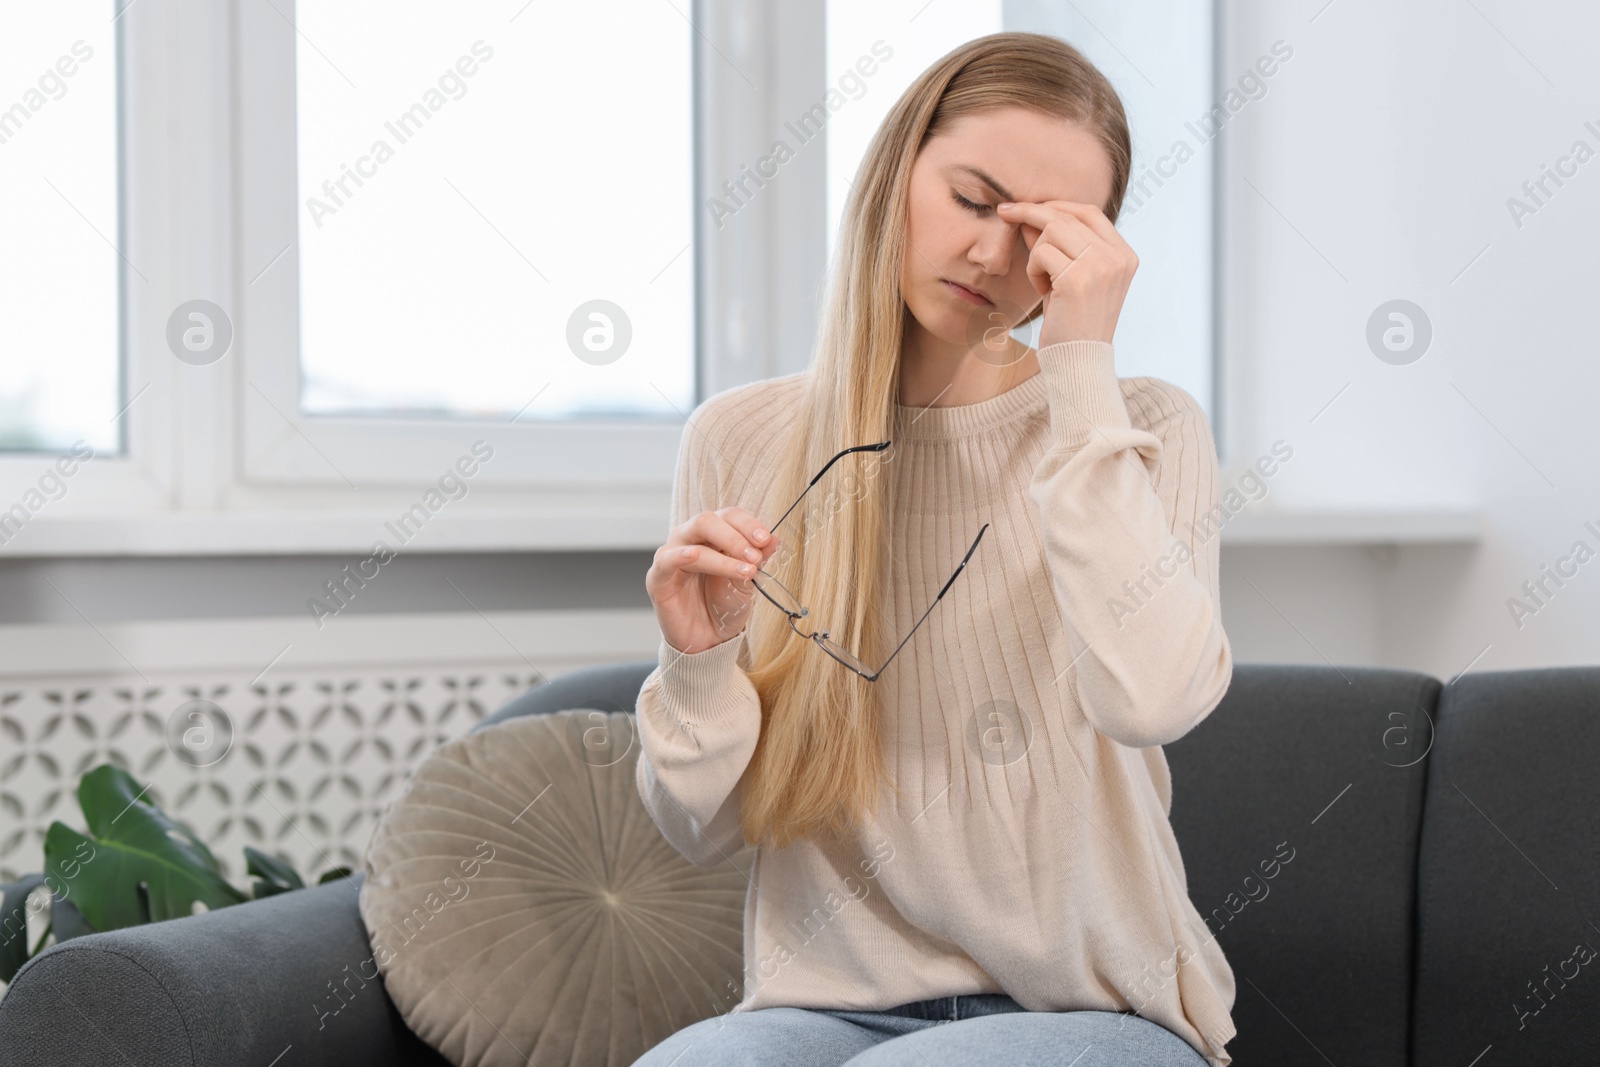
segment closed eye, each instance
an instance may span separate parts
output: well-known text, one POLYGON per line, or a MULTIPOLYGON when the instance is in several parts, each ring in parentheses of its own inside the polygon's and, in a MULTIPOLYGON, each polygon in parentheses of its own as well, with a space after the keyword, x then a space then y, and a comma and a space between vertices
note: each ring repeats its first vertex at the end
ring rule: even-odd
POLYGON ((971 201, 952 189, 951 194, 955 202, 968 211, 980 216, 993 211, 992 206, 976 203, 971 201))

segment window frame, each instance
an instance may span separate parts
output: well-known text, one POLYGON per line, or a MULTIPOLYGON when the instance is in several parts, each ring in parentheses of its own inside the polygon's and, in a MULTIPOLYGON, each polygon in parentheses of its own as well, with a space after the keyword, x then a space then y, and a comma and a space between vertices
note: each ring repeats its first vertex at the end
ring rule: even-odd
MULTIPOLYGON (((303 215, 298 197, 296 95, 297 30, 290 22, 295 8, 284 2, 282 14, 263 0, 244 0, 238 6, 238 207, 239 231, 236 334, 242 388, 237 389, 239 472, 244 481, 266 485, 337 487, 415 484, 462 453, 475 438, 486 437, 497 452, 474 479, 474 489, 488 486, 563 492, 586 487, 660 486, 671 477, 672 461, 682 430, 681 418, 550 422, 382 416, 308 416, 300 413, 299 261, 295 251, 303 215)), ((535 32, 535 25, 509 26, 509 32, 535 32)))

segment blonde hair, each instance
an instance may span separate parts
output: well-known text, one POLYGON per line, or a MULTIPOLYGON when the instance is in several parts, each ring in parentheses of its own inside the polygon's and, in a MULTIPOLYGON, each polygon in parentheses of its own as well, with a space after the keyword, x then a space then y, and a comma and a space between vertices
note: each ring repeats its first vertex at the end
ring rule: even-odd
MULTIPOLYGON (((1103 211, 1115 222, 1127 185, 1132 155, 1125 114, 1111 83, 1075 49, 1056 37, 1005 31, 976 39, 954 49, 923 72, 896 102, 870 143, 845 206, 823 319, 795 430, 785 444, 763 513, 773 522, 829 459, 843 448, 892 440, 906 306, 900 290, 910 172, 923 142, 969 115, 1015 106, 1076 122, 1095 135, 1112 163, 1112 194, 1103 211)), ((781 848, 799 837, 843 837, 875 808, 887 776, 882 749, 882 712, 877 687, 792 632, 782 612, 758 602, 748 618, 749 676, 760 697, 762 724, 757 746, 741 781, 741 825, 746 841, 781 848)), ((813 522, 825 485, 893 455, 894 446, 885 453, 855 453, 840 460, 777 531, 783 547, 764 566, 810 609, 801 628, 820 627, 870 665, 880 664, 902 634, 887 633, 881 593, 888 559, 887 480, 856 481, 852 507, 813 522)))

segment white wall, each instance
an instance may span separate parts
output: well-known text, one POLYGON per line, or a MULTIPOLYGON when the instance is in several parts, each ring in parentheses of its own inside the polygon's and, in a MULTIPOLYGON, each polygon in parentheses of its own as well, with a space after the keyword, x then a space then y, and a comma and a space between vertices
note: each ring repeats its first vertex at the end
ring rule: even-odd
POLYGON ((1485 536, 1480 549, 1403 547, 1390 562, 1363 549, 1235 549, 1224 555, 1225 615, 1240 658, 1353 661, 1417 668, 1447 678, 1460 671, 1594 663, 1600 644, 1600 562, 1590 562, 1519 629, 1506 602, 1580 540, 1600 551, 1600 473, 1594 468, 1594 408, 1600 380, 1592 315, 1596 277, 1594 239, 1600 232, 1600 158, 1591 159, 1518 227, 1506 203, 1581 140, 1600 153, 1600 86, 1588 47, 1600 37, 1600 9, 1574 1, 1525 4, 1416 0, 1402 5, 1312 0, 1294 4, 1228 3, 1218 77, 1225 81, 1282 38, 1295 50, 1264 99, 1250 105, 1226 131, 1220 188, 1225 247, 1224 345, 1226 430, 1238 459, 1263 454, 1275 438, 1292 442, 1296 453, 1272 483, 1281 507, 1467 505, 1483 509, 1485 536), (1363 334, 1372 309, 1395 297, 1419 303, 1434 324, 1432 347, 1414 364, 1391 366, 1369 352, 1363 334))

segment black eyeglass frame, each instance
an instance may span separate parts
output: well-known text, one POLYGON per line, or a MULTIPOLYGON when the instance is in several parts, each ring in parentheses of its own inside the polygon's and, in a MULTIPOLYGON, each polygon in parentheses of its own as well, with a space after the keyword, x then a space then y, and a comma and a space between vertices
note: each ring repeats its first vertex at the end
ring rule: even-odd
MULTIPOLYGON (((791 630, 797 635, 812 641, 832 658, 870 682, 875 682, 915 633, 965 568, 990 524, 985 522, 964 556, 932 602, 916 623, 877 669, 869 672, 851 661, 857 657, 830 639, 828 631, 803 632, 796 624, 796 620, 807 616, 810 610, 803 605, 798 612, 790 610, 771 596, 755 578, 760 576, 787 590, 775 577, 758 568, 750 581, 766 600, 785 614, 791 630)), ((799 496, 770 528, 773 533, 799 504, 810 490, 838 460, 854 452, 867 451, 880 452, 890 447, 891 440, 874 444, 846 448, 835 455, 810 480, 799 496)))

